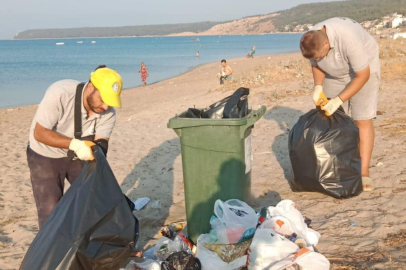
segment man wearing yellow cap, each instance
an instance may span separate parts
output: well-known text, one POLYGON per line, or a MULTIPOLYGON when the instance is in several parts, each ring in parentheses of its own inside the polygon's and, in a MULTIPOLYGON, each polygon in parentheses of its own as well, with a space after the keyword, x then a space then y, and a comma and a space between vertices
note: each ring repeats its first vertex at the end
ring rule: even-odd
POLYGON ((91 147, 97 143, 107 155, 108 141, 115 123, 115 111, 113 107, 121 108, 121 101, 120 96, 122 89, 122 80, 120 75, 115 71, 104 66, 100 66, 91 74, 89 82, 83 83, 73 80, 61 80, 51 85, 46 92, 38 108, 30 129, 29 144, 27 151, 27 159, 31 174, 31 180, 38 213, 39 228, 43 225, 63 195, 65 178, 72 184, 79 174, 82 167, 80 160, 94 160, 91 147))

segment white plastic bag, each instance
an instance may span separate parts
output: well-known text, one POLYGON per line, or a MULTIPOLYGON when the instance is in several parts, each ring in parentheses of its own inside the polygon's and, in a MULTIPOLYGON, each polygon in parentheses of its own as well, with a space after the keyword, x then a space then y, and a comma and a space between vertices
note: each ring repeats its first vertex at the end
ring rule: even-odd
POLYGON ((249 263, 248 270, 261 270, 280 261, 284 259, 290 255, 299 251, 300 249, 298 246, 285 237, 277 233, 271 229, 257 229, 252 243, 248 252, 249 256, 249 263))
POLYGON ((153 260, 149 259, 145 261, 140 263, 139 263, 132 260, 126 267, 125 270, 133 270, 137 268, 137 269, 148 270, 160 270, 161 268, 160 264, 153 260))
POLYGON ((204 246, 205 243, 210 243, 210 238, 209 234, 203 234, 198 237, 197 242, 197 253, 196 257, 200 260, 202 266, 202 270, 236 270, 242 267, 245 267, 247 263, 247 254, 229 263, 224 262, 216 253, 211 251, 204 246))
POLYGON ((298 211, 294 202, 290 200, 283 200, 277 204, 275 208, 272 206, 268 208, 267 217, 271 218, 280 216, 286 218, 290 223, 292 229, 299 237, 304 239, 309 245, 317 245, 320 237, 320 234, 312 229, 308 228, 307 224, 304 222, 304 218, 300 212, 298 211))
POLYGON ((236 199, 232 199, 225 202, 219 200, 215 201, 214 212, 217 217, 212 218, 210 222, 215 233, 211 232, 211 236, 216 235, 217 239, 216 243, 231 244, 240 243, 253 237, 258 221, 258 217, 254 209, 253 209, 244 202, 236 199))
MULTIPOLYGON (((290 269, 287 267, 292 267, 296 265, 300 266, 300 269, 305 270, 330 270, 330 263, 326 257, 321 254, 311 251, 303 247, 299 252, 275 264, 270 267, 264 269, 275 270, 279 270, 290 269)), ((297 269, 296 267, 291 269, 297 269)))
POLYGON ((156 242, 154 254, 158 259, 163 261, 173 253, 181 251, 181 246, 179 242, 177 242, 173 241, 166 237, 162 237, 156 242))
POLYGON ((284 236, 290 236, 295 232, 292 227, 289 220, 285 218, 282 216, 276 216, 265 220, 261 225, 260 228, 267 229, 271 229, 280 234, 284 236))

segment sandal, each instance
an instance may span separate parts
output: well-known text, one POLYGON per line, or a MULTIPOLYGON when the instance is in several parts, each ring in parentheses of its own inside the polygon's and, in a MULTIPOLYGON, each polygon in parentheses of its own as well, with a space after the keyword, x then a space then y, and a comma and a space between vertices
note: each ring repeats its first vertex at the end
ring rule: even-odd
POLYGON ((368 191, 366 192, 374 190, 374 185, 373 180, 369 177, 362 177, 362 181, 363 191, 368 191))

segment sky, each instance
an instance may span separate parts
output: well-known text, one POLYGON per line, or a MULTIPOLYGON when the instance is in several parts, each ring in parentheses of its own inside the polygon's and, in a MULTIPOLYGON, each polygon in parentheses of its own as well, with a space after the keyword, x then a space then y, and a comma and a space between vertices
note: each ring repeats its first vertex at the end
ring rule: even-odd
POLYGON ((0 39, 10 39, 19 32, 30 29, 59 28, 84 27, 137 25, 182 23, 206 21, 223 21, 237 19, 247 16, 265 14, 290 8, 304 3, 319 2, 328 2, 332 0, 204 0, 88 0, 16 0, 10 1, 2 0, 0 6, 0 39))

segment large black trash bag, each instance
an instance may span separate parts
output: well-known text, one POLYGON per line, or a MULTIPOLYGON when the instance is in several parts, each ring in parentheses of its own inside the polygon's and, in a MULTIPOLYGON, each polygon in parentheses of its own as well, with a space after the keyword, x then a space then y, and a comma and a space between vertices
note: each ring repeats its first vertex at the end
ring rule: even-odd
POLYGON ((138 220, 132 213, 131 206, 122 192, 100 148, 96 147, 94 153, 96 161, 85 163, 80 175, 62 198, 37 235, 26 254, 21 266, 20 270, 111 270, 118 269, 125 263, 132 252, 138 238, 139 228, 138 220))
POLYGON ((291 183, 291 187, 293 191, 311 191, 320 192, 336 198, 344 198, 357 195, 362 192, 361 168, 361 162, 359 150, 359 131, 353 120, 349 116, 345 114, 342 108, 329 117, 318 107, 301 116, 299 120, 291 130, 289 136, 289 154, 293 170, 294 178, 291 183))
POLYGON ((225 98, 213 104, 202 110, 199 110, 194 108, 190 108, 180 117, 185 118, 208 118, 212 119, 235 118, 242 118, 248 115, 248 102, 249 88, 238 88, 232 95, 225 98))

